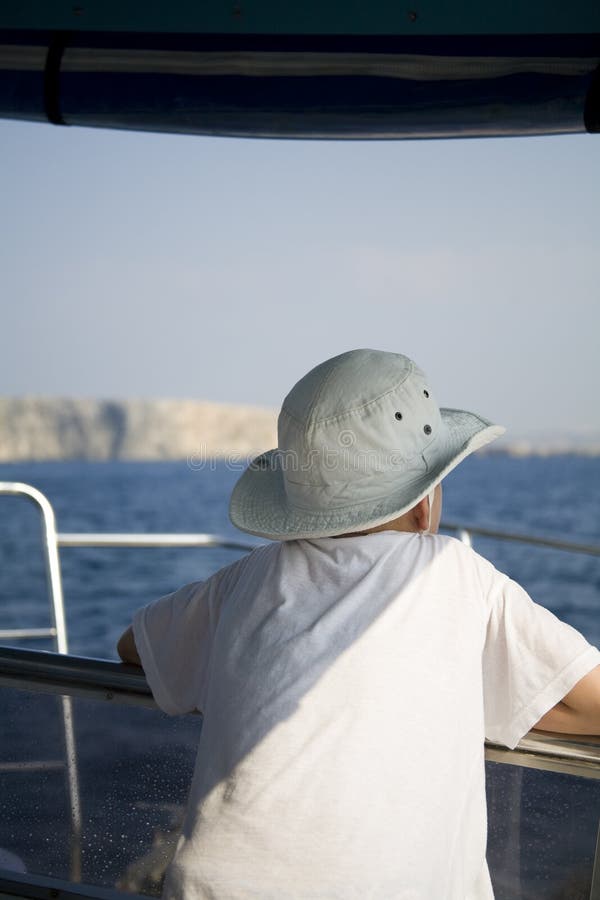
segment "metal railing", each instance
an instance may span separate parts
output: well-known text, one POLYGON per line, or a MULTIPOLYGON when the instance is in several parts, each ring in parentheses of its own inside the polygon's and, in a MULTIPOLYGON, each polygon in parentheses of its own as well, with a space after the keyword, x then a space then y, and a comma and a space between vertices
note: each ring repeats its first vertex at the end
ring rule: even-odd
POLYGON ((59 879, 36 874, 24 874, 0 869, 0 900, 48 900, 121 900, 125 897, 129 900, 148 900, 147 896, 132 894, 93 885, 76 884, 59 879))
MULTIPOLYGON (((215 534, 197 533, 57 533, 57 542, 59 547, 119 547, 127 548, 154 547, 221 547, 227 549, 250 551, 259 547, 262 543, 233 539, 215 534)), ((478 536, 548 548, 575 553, 581 553, 600 556, 600 546, 496 530, 483 527, 442 521, 440 525, 441 530, 457 533, 461 541, 471 546, 473 535, 478 536)))
MULTIPOLYGON (((68 643, 58 548, 69 547, 156 548, 218 548, 249 552, 256 548, 261 543, 204 533, 57 533, 54 511, 48 499, 36 487, 18 482, 0 482, 0 494, 26 497, 37 505, 41 515, 44 558, 49 597, 51 605, 53 624, 50 628, 0 629, 0 641, 11 639, 54 637, 56 650, 61 653, 68 653, 68 643)), ((478 526, 466 525, 450 522, 441 522, 441 529, 457 533, 460 540, 472 547, 473 535, 505 541, 517 542, 556 550, 600 556, 600 546, 501 531, 478 526)))
POLYGON ((505 541, 522 543, 535 546, 574 553, 581 553, 600 557, 600 546, 591 544, 567 541, 519 533, 515 533, 471 525, 466 525, 441 521, 440 529, 458 533, 461 540, 470 546, 472 542, 472 535, 505 541))
MULTIPOLYGON (((0 482, 0 494, 25 497, 36 505, 40 513, 43 539, 42 543, 48 592, 53 623, 50 628, 16 628, 0 630, 0 641, 9 639, 53 637, 57 653, 67 655, 68 643, 55 516, 53 508, 46 496, 32 485, 16 482, 0 482)), ((79 881, 81 874, 81 862, 82 816, 77 752, 71 698, 63 695, 61 699, 62 722, 65 745, 65 767, 71 824, 71 841, 70 846, 71 876, 74 881, 79 881)), ((44 762, 35 764, 43 768, 44 762)))
POLYGON ((215 547, 248 552, 262 545, 258 542, 254 543, 241 540, 235 540, 221 535, 201 533, 81 533, 57 533, 57 543, 59 547, 108 547, 131 548, 148 548, 173 547, 208 548, 215 547))
POLYGON ((36 505, 40 513, 43 539, 42 543, 48 592, 50 600, 53 625, 49 628, 23 629, 8 629, 0 630, 0 640, 27 637, 31 638, 54 637, 56 650, 60 653, 68 653, 68 643, 58 548, 59 544, 54 511, 47 497, 33 486, 18 482, 0 482, 0 494, 25 497, 36 505))
POLYGON ((0 647, 0 685, 9 685, 16 688, 50 693, 93 697, 103 700, 119 700, 128 704, 157 707, 142 669, 137 666, 106 660, 56 654, 52 652, 10 647, 0 647))

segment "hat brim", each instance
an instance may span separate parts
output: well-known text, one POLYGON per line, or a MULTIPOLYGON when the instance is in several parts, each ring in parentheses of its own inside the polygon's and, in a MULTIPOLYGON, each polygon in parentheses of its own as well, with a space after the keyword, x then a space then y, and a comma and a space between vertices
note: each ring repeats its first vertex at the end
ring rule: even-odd
POLYGON ((445 429, 436 446, 435 459, 429 469, 411 481, 410 485, 403 484, 396 489, 392 486, 384 498, 325 510, 306 510, 290 505, 285 489, 284 474, 280 466, 271 465, 279 451, 271 450, 258 457, 263 465, 251 464, 242 475, 233 489, 229 509, 230 518, 235 526, 248 533, 273 540, 311 539, 351 533, 384 524, 408 511, 424 497, 454 468, 467 456, 502 435, 505 429, 473 413, 461 410, 442 408, 440 412, 445 429))

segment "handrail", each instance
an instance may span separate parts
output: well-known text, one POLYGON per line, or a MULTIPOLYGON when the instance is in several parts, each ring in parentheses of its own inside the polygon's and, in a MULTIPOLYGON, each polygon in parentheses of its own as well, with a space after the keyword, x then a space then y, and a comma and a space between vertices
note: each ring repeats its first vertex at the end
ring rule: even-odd
MULTIPOLYGON (((251 551, 262 545, 261 543, 233 539, 216 534, 202 533, 57 533, 57 542, 60 547, 120 547, 124 548, 145 547, 221 547, 234 550, 251 551)), ((600 556, 600 546, 516 533, 506 532, 483 527, 446 522, 441 522, 440 529, 459 533, 461 540, 469 541, 469 536, 473 535, 517 542, 571 552, 600 556)))
POLYGON ((11 685, 19 688, 79 695, 94 695, 102 699, 119 699, 147 706, 156 706, 143 671, 140 667, 108 660, 57 654, 50 651, 42 651, 12 647, 0 647, 0 685, 11 685))
MULTIPOLYGON (((57 533, 53 509, 47 498, 38 490, 30 485, 14 482, 0 482, 0 493, 26 496, 37 504, 42 514, 44 529, 46 561, 50 592, 58 598, 59 616, 64 617, 59 561, 56 551, 58 547, 121 547, 125 548, 144 547, 218 547, 249 552, 262 544, 215 534, 202 533, 57 533)), ((470 543, 470 535, 475 535, 571 552, 600 556, 600 546, 505 531, 479 526, 442 521, 440 529, 458 533, 463 542, 470 543)), ((66 652, 66 630, 60 620, 57 624, 58 652, 66 652)))
POLYGON ((232 539, 218 534, 198 533, 57 533, 57 542, 59 547, 121 547, 125 548, 146 547, 218 547, 237 550, 250 551, 259 547, 260 543, 252 543, 248 541, 232 539))
POLYGON ((592 879, 589 900, 600 900, 600 821, 597 834, 596 847, 592 875, 592 879))
MULTIPOLYGON (((2 482, 0 484, 0 494, 25 497, 36 505, 40 513, 43 533, 43 549, 47 584, 53 620, 53 628, 21 628, 3 629, 0 633, 0 640, 50 636, 54 638, 56 650, 61 654, 68 654, 68 641, 55 517, 53 508, 47 497, 35 487, 21 482, 2 482)), ((63 731, 65 741, 67 786, 70 806, 71 828, 70 856, 71 860, 71 877, 75 880, 79 880, 81 873, 81 845, 82 821, 77 756, 71 699, 64 695, 61 700, 63 731)))
POLYGON ((518 533, 506 532, 484 527, 446 522, 440 522, 440 528, 456 532, 508 541, 519 542, 532 545, 571 552, 600 556, 600 546, 592 544, 573 542, 518 533))
MULTIPOLYGON (((99 699, 114 701, 121 703, 156 707, 143 671, 138 667, 107 660, 61 655, 50 652, 1 647, 0 652, 0 685, 21 689, 72 695, 94 696, 99 699)), ((563 736, 531 731, 513 751, 492 742, 486 742, 486 758, 491 761, 573 774, 600 780, 600 737, 563 736)))
POLYGON ((124 900, 149 900, 147 895, 132 894, 105 887, 62 880, 35 873, 20 873, 0 868, 0 897, 9 900, 49 900, 56 897, 62 900, 124 900))
POLYGON ((68 642, 58 547, 55 516, 53 508, 48 499, 43 493, 33 486, 19 482, 8 482, 0 481, 0 494, 25 497, 36 505, 40 513, 44 539, 43 544, 47 583, 51 604, 54 627, 30 636, 37 637, 49 635, 55 637, 55 646, 59 653, 68 653, 68 642))
POLYGON ((485 756, 487 761, 570 774, 600 780, 600 736, 574 735, 560 735, 555 733, 531 731, 523 737, 515 748, 511 749, 487 740, 485 744, 485 756))

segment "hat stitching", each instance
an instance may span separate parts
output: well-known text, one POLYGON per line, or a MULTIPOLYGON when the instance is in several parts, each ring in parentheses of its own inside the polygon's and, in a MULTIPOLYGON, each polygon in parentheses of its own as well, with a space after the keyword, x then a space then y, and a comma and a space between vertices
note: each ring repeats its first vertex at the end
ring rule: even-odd
POLYGON ((304 425, 309 419, 323 389, 339 365, 339 362, 338 365, 332 368, 326 375, 317 390, 315 395, 312 399, 303 418, 299 418, 296 414, 292 412, 286 402, 287 398, 285 398, 280 411, 280 417, 283 413, 288 416, 296 422, 300 426, 304 425))
POLYGON ((317 420, 313 425, 322 425, 331 423, 357 413, 377 403, 385 397, 395 392, 414 372, 414 366, 403 378, 377 396, 359 405, 332 416, 317 420))
MULTIPOLYGON (((376 397, 369 400, 359 405, 332 416, 322 419, 318 419, 314 422, 310 423, 309 428, 313 428, 317 425, 321 425, 333 422, 347 415, 364 409, 377 402, 395 391, 405 383, 408 378, 416 372, 416 365, 410 360, 409 368, 402 378, 376 397)), ((300 425, 308 421, 319 399, 322 392, 337 369, 341 366, 341 361, 334 367, 333 367, 323 380, 308 408, 305 418, 301 419, 291 411, 285 402, 282 406, 280 413, 284 413, 300 425)))
MULTIPOLYGON (((449 413, 465 414, 465 410, 446 407, 440 408, 441 412, 443 410, 449 413)), ((477 418, 478 420, 486 425, 490 424, 489 420, 488 420, 476 413, 469 412, 469 415, 477 418)))
POLYGON ((284 405, 280 411, 279 416, 284 415, 288 416, 291 419, 299 426, 303 424, 302 420, 300 419, 284 405))
MULTIPOLYGON (((393 392, 393 388, 372 401, 333 417, 321 421, 317 423, 312 423, 306 431, 304 437, 311 440, 317 427, 334 422, 354 417, 367 407, 393 392)), ((411 453, 395 447, 382 447, 381 449, 401 455, 404 462, 409 462, 426 451, 433 445, 440 440, 440 431, 432 429, 428 432, 424 431, 428 438, 427 442, 421 445, 421 448, 417 448, 411 453)), ((290 414, 290 417, 300 426, 303 424, 294 416, 290 414)), ((282 453, 289 452, 285 449, 277 447, 277 450, 282 453)), ((442 420, 442 435, 445 424, 442 420)), ((297 482, 304 484, 310 484, 310 482, 297 482)), ((480 420, 483 422, 487 421, 482 419, 480 420)), ((439 410, 441 415, 442 409, 439 410)))
MULTIPOLYGON (((303 480, 292 478, 287 474, 286 479, 286 483, 297 486, 302 487, 327 488, 337 484, 347 484, 356 483, 356 479, 342 478, 338 480, 303 480)), ((376 477, 382 481, 388 478, 388 491, 390 481, 396 481, 402 474, 397 468, 389 468, 367 471, 362 472, 363 480, 376 477)), ((405 463, 411 463, 414 458, 419 457, 424 464, 424 470, 419 472, 419 477, 429 471, 429 467, 426 460, 423 455, 417 453, 411 458, 405 457, 401 460, 405 463)))
MULTIPOLYGON (((323 391, 330 380, 341 364, 341 360, 334 366, 332 366, 330 370, 322 380, 321 384, 316 391, 312 401, 309 405, 306 417, 307 424, 309 421, 323 391)), ((312 423, 312 426, 309 423, 309 429, 312 427, 318 423, 312 423)))
MULTIPOLYGON (((351 508, 363 507, 369 505, 376 504, 380 501, 384 501, 390 497, 390 491, 388 490, 377 496, 355 502, 351 502, 341 505, 336 505, 334 509, 328 511, 324 510, 315 510, 310 507, 305 507, 300 504, 293 502, 287 498, 286 502, 288 509, 296 509, 304 512, 308 511, 318 518, 329 515, 330 518, 334 518, 341 511, 351 508)), ((430 489, 428 488, 421 496, 425 496, 430 489)), ((411 505, 416 505, 418 499, 411 505)))

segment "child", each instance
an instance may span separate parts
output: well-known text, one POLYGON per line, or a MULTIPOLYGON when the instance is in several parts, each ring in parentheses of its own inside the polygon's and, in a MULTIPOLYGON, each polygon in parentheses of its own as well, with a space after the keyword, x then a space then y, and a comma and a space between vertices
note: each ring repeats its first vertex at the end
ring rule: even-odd
POLYGON ((288 394, 279 417, 278 449, 261 455, 244 473, 231 495, 230 516, 238 528, 274 540, 201 583, 191 584, 139 611, 118 645, 123 660, 142 663, 158 705, 171 715, 201 709, 204 721, 185 825, 162 895, 167 898, 237 900, 482 900, 493 897, 485 858, 486 830, 484 736, 513 748, 532 726, 556 731, 600 733, 600 654, 580 634, 531 600, 522 588, 456 539, 438 535, 442 478, 469 454, 504 431, 471 412, 438 408, 426 376, 403 355, 359 349, 327 361, 309 372, 288 394))

